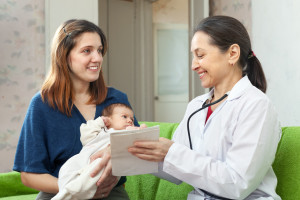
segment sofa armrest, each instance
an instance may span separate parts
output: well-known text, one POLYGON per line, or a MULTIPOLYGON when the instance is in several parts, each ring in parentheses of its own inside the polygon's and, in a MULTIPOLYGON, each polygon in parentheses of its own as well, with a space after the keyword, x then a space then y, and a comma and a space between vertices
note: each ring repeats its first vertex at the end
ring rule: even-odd
POLYGON ((13 172, 4 173, 0 173, 0 198, 3 197, 15 196, 27 194, 34 194, 39 192, 22 184, 20 174, 19 172, 11 171, 13 172))

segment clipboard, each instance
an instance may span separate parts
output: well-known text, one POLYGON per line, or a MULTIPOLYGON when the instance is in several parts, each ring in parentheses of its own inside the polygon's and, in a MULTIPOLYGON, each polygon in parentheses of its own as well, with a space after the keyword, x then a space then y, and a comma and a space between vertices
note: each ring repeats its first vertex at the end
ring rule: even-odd
POLYGON ((143 174, 154 173, 158 173, 158 162, 145 161, 132 155, 132 154, 128 152, 128 148, 133 145, 134 141, 141 140, 158 140, 160 131, 159 126, 155 126, 137 130, 124 130, 116 132, 110 134, 111 151, 112 173, 115 176, 126 176, 143 174))

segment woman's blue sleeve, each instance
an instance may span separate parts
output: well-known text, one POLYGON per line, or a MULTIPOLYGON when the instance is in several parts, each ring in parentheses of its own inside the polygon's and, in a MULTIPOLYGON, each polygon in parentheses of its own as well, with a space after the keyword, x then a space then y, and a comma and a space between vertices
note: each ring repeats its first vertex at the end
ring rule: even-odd
POLYGON ((46 138, 44 137, 45 127, 44 113, 42 109, 41 103, 41 99, 36 95, 31 101, 27 113, 25 117, 20 136, 15 156, 15 159, 14 163, 13 170, 17 171, 21 171, 39 173, 49 173, 51 166, 45 143, 46 138))

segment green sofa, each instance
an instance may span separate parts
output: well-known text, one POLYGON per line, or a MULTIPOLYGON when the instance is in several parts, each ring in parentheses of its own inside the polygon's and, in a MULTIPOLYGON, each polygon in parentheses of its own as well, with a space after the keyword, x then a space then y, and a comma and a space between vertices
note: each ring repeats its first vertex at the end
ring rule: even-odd
MULTIPOLYGON (((296 200, 300 199, 300 127, 282 127, 283 134, 276 153, 276 158, 273 164, 273 167, 278 179, 277 193, 281 196, 283 200, 296 200)), ((125 186, 131 200, 183 200, 187 198, 187 194, 192 190, 191 186, 185 183, 178 185, 160 179, 152 175, 145 174, 147 175, 128 176, 125 186)), ((10 172, 8 173, 0 173, 0 200, 34 200, 38 192, 25 186, 21 183, 19 172, 10 172)), ((142 123, 146 123, 149 127, 155 125, 160 125, 160 135, 170 139, 178 124, 172 123, 141 122, 142 123)))

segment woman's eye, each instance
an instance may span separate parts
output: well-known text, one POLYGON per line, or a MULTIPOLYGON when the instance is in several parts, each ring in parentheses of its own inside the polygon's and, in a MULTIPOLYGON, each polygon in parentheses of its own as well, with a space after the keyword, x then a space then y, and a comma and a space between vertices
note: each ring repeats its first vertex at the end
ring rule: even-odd
POLYGON ((102 49, 98 49, 98 53, 101 54, 102 54, 102 49))
POLYGON ((91 51, 88 49, 83 50, 84 53, 89 53, 91 51))
POLYGON ((197 55, 198 58, 202 58, 204 56, 202 55, 197 55))
POLYGON ((121 116, 125 119, 127 118, 125 115, 121 116))

